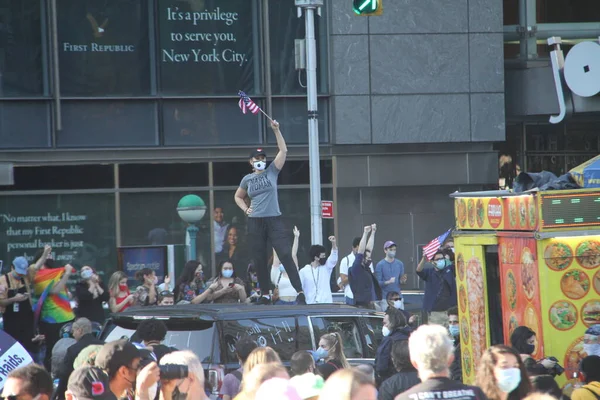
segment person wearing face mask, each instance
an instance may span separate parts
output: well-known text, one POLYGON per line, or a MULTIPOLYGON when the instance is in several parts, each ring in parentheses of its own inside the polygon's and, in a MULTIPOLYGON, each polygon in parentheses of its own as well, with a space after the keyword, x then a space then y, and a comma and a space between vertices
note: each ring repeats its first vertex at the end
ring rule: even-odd
POLYGON ((583 343, 584 351, 588 356, 596 355, 594 356, 600 356, 600 324, 597 324, 590 327, 585 331, 583 343))
POLYGON ((75 293, 78 303, 77 314, 79 318, 83 317, 95 322, 103 324, 105 320, 104 310, 102 306, 103 302, 108 302, 109 298, 109 294, 99 277, 92 268, 88 266, 81 267, 80 276, 81 280, 75 285, 75 293))
POLYGON ((462 381, 462 371, 460 333, 459 311, 457 306, 453 306, 447 310, 448 320, 448 328, 450 335, 454 342, 454 360, 450 367, 450 379, 458 381, 462 381))
POLYGON ((526 326, 518 326, 513 332, 510 337, 511 346, 520 353, 521 358, 523 361, 526 369, 530 375, 549 375, 556 376, 554 368, 557 362, 546 358, 538 362, 532 356, 535 351, 537 341, 535 332, 526 326))
POLYGON ((123 271, 116 271, 110 277, 108 286, 109 292, 109 307, 111 312, 115 313, 124 311, 135 303, 135 296, 130 293, 128 285, 128 277, 123 271))
POLYGON ((482 355, 476 378, 476 383, 482 390, 489 400, 521 400, 531 393, 532 389, 529 377, 524 364, 520 356, 516 350, 510 347, 503 345, 496 345, 487 349, 482 355))
POLYGON ((255 303, 261 296, 261 291, 259 286, 257 274, 255 269, 252 263, 248 265, 246 274, 247 278, 245 282, 245 291, 248 296, 246 300, 247 303, 255 303))
POLYGON ((258 304, 270 304, 270 275, 267 263, 268 255, 265 250, 269 241, 277 253, 285 269, 294 288, 298 294, 297 300, 298 304, 307 304, 297 266, 291 256, 291 247, 279 206, 277 187, 278 176, 285 163, 287 154, 287 147, 277 121, 273 120, 270 125, 276 137, 279 152, 272 163, 267 167, 266 154, 262 149, 258 149, 250 154, 249 162, 254 171, 243 178, 235 194, 234 199, 239 208, 248 216, 247 227, 251 251, 251 257, 257 270, 259 282, 263 292, 258 304), (246 202, 246 197, 250 198, 250 207, 246 202))
POLYGON ((354 305, 364 308, 374 309, 374 303, 382 298, 382 292, 377 279, 370 268, 372 250, 374 243, 377 227, 375 223, 369 226, 365 226, 363 232, 354 261, 348 272, 349 282, 354 298, 354 305))
POLYGON ((428 323, 441 325, 447 327, 448 325, 448 317, 446 311, 449 307, 457 306, 456 274, 453 261, 447 259, 443 251, 439 250, 434 255, 432 260, 433 268, 424 268, 428 260, 424 255, 417 267, 416 272, 420 279, 425 280, 425 290, 423 304, 423 309, 428 315, 428 323))
MULTIPOLYGON (((273 299, 275 305, 291 305, 296 304, 297 293, 293 286, 285 269, 278 257, 274 248, 273 250, 273 262, 271 270, 271 282, 275 287, 273 299)), ((300 231, 294 226, 293 235, 294 233, 294 239, 292 247, 292 257, 296 265, 298 265, 297 255, 299 242, 300 231)))
POLYGON ((399 260, 396 257, 397 246, 395 242, 387 240, 384 245, 385 258, 378 263, 375 268, 375 275, 382 290, 382 296, 386 297, 388 293, 393 291, 396 292, 401 293, 400 284, 404 284, 407 280, 407 276, 405 273, 404 264, 399 260))
POLYGON ((206 288, 204 272, 204 268, 202 264, 195 260, 189 260, 185 265, 175 285, 174 292, 174 302, 177 304, 186 304, 190 303, 197 304, 204 302, 208 297, 208 293, 206 293, 206 288))
POLYGON ((3 315, 3 319, 4 331, 21 343, 24 348, 33 356, 38 350, 37 341, 33 341, 36 336, 34 328, 34 313, 32 308, 31 295, 31 286, 33 277, 37 271, 41 268, 51 251, 50 247, 46 245, 43 255, 35 266, 30 267, 28 261, 23 257, 16 257, 12 262, 10 271, 0 276, 0 285, 6 289, 0 292, 0 310, 3 315))
POLYGON ((188 376, 185 378, 162 382, 161 391, 161 400, 208 400, 204 389, 205 385, 205 376, 202 363, 194 353, 186 350, 187 351, 175 351, 164 356, 160 361, 160 366, 171 365, 182 365, 188 367, 188 376))
MULTIPOLYGON (((333 299, 330 284, 330 278, 338 259, 338 251, 336 239, 333 235, 328 238, 332 246, 329 257, 326 256, 326 248, 321 245, 312 245, 309 250, 309 256, 312 262, 299 271, 300 280, 305 292, 307 304, 326 303, 333 303, 333 299)), ((289 271, 286 266, 286 271, 289 271)))
POLYGON ((158 299, 158 289, 157 291, 158 278, 155 273, 155 271, 149 268, 144 268, 136 273, 136 277, 143 285, 138 286, 135 292, 136 301, 136 305, 143 306, 148 306, 157 305, 158 299))
POLYGON ((246 300, 246 293, 243 281, 236 276, 232 263, 228 261, 223 261, 218 265, 217 272, 217 277, 207 290, 213 303, 244 303, 246 300))
POLYGON ((323 360, 322 364, 318 365, 317 369, 319 373, 325 381, 337 370, 350 368, 350 365, 346 359, 343 349, 343 343, 342 338, 339 332, 335 332, 322 335, 319 342, 319 346, 312 356, 318 360, 323 360))
POLYGON ((384 317, 382 330, 383 338, 377 350, 375 360, 375 366, 376 378, 378 385, 394 374, 396 370, 393 364, 391 354, 394 343, 400 341, 408 339, 412 331, 407 325, 407 321, 403 314, 398 310, 394 308, 389 308, 384 317))

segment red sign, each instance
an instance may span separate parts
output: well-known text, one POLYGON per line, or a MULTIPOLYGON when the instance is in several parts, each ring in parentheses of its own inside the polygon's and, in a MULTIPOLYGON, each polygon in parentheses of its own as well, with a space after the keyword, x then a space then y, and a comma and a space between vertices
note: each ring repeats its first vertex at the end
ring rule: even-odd
POLYGON ((503 207, 499 200, 495 198, 491 198, 488 204, 488 208, 487 212, 488 220, 493 229, 498 228, 498 227, 502 221, 502 215, 503 207))
POLYGON ((327 219, 333 219, 333 201, 323 201, 321 202, 322 210, 322 218, 327 219))

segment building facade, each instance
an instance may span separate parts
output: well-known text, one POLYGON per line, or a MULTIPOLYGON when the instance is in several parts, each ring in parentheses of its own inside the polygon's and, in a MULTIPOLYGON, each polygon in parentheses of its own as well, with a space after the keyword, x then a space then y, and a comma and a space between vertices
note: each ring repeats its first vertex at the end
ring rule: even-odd
MULTIPOLYGON (((92 265, 106 274, 116 269, 118 247, 167 243, 184 244, 186 227, 175 208, 184 194, 194 193, 203 198, 209 210, 200 225, 198 256, 209 268, 233 248, 239 263, 246 265, 245 218, 232 199, 239 181, 250 169, 247 160, 250 150, 261 147, 272 157, 276 151, 275 140, 264 117, 239 112, 236 91, 243 90, 280 123, 289 148, 288 162, 280 176, 280 204, 287 223, 300 229, 299 263, 306 263, 310 239, 309 196, 305 71, 295 69, 294 39, 304 38, 304 18, 298 18, 293 0, 81 0, 0 0, 0 162, 14 163, 14 185, 0 186, 0 245, 5 263, 17 255, 31 256, 44 243, 52 244, 59 259, 92 265)), ((317 20, 319 127, 323 200, 333 200, 335 220, 323 220, 323 235, 337 234, 344 254, 365 224, 378 223, 375 259, 383 257, 382 242, 393 239, 399 246, 398 256, 406 264, 410 288, 420 286, 414 272, 421 246, 453 225, 453 207, 448 194, 457 190, 479 190, 497 184, 497 142, 505 141, 505 114, 502 4, 492 0, 386 0, 381 17, 354 16, 351 0, 330 0, 317 20)))

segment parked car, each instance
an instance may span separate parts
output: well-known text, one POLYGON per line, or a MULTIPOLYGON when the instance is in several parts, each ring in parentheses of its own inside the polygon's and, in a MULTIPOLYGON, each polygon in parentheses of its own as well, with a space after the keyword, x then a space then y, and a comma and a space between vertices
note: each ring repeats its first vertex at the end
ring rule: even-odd
POLYGON ((339 332, 343 337, 345 354, 351 364, 373 364, 377 348, 382 338, 383 313, 337 304, 328 304, 301 306, 269 306, 209 304, 205 305, 183 305, 156 307, 133 307, 121 313, 113 314, 107 322, 101 335, 104 342, 131 337, 140 322, 147 319, 156 318, 164 321, 169 329, 164 344, 180 349, 190 349, 200 358, 206 371, 208 384, 214 396, 218 394, 225 375, 239 366, 235 353, 235 344, 240 338, 249 337, 257 342, 258 346, 270 346, 276 350, 285 364, 289 365, 290 358, 297 350, 316 350, 320 336, 326 333, 339 332))

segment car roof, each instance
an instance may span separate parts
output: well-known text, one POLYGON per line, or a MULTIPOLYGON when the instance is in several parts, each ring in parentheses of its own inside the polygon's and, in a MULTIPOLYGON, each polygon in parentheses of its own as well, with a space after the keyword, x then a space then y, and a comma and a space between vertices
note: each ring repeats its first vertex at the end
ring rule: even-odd
POLYGON ((168 319, 197 319, 209 321, 242 319, 243 318, 301 316, 321 315, 325 314, 330 315, 375 316, 384 316, 381 312, 339 304, 290 305, 277 305, 223 304, 208 304, 190 305, 158 306, 132 307, 120 313, 112 314, 112 318, 117 320, 122 318, 129 319, 163 318, 168 319))

